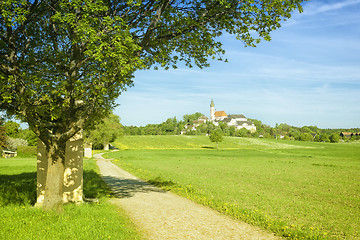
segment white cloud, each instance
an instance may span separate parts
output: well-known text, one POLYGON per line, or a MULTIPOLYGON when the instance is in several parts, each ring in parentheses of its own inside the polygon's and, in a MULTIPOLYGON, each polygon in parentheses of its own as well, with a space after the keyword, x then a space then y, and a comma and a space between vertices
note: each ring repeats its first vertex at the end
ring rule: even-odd
POLYGON ((313 15, 321 13, 339 10, 344 8, 349 7, 353 5, 360 4, 360 0, 347 0, 343 1, 337 1, 327 4, 329 3, 323 3, 319 1, 314 1, 309 3, 304 7, 304 11, 303 14, 306 15, 313 15))
POLYGON ((352 25, 357 26, 360 17, 359 13, 360 5, 360 0, 347 0, 343 1, 331 0, 330 3, 322 1, 311 1, 304 3, 303 9, 305 10, 301 13, 297 12, 292 13, 292 18, 282 24, 283 28, 287 29, 293 27, 297 27, 303 29, 311 29, 333 27, 342 27, 352 25))

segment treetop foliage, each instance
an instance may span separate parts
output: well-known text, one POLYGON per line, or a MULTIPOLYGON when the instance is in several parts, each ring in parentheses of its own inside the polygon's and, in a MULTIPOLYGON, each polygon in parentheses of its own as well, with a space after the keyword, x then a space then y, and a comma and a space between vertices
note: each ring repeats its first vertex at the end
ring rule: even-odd
POLYGON ((221 59, 224 51, 218 37, 226 32, 235 36, 247 46, 254 46, 259 43, 261 39, 270 40, 270 32, 280 27, 280 22, 291 17, 291 12, 296 9, 302 11, 301 4, 304 0, 287 0, 283 1, 253 0, 244 1, 232 0, 178 0, 144 1, 139 0, 126 2, 115 1, 113 7, 124 14, 124 18, 132 30, 132 34, 142 48, 141 55, 148 67, 156 64, 166 68, 171 67, 176 68, 178 61, 184 61, 185 65, 191 67, 195 65, 199 67, 209 66, 207 61, 208 57, 221 59))
POLYGON ((4 126, 6 131, 6 135, 13 138, 19 138, 19 134, 21 130, 20 128, 20 124, 16 122, 12 121, 8 121, 6 122, 5 122, 4 126))
POLYGON ((44 143, 53 138, 56 134, 65 141, 71 137, 87 124, 92 124, 106 115, 115 104, 115 100, 126 87, 132 85, 132 73, 140 67, 140 59, 134 52, 139 51, 139 47, 134 41, 126 24, 117 16, 109 17, 108 6, 101 1, 20 1, 8 0, 0 2, 0 84, 0 109, 5 109, 8 115, 16 115, 21 119, 27 122, 44 143))
POLYGON ((187 114, 183 116, 183 119, 186 123, 193 124, 193 121, 198 120, 201 116, 205 116, 204 114, 197 112, 193 114, 187 114))
POLYGON ((235 0, 126 0, 2 0, 0 4, 0 99, 0 108, 6 111, 8 115, 17 115, 20 119, 25 121, 44 143, 50 139, 58 139, 67 140, 83 127, 89 127, 110 113, 111 109, 116 105, 115 101, 120 94, 133 84, 132 79, 134 72, 139 69, 154 67, 175 68, 180 60, 190 67, 194 66, 203 67, 208 66, 208 57, 222 59, 224 51, 218 37, 224 33, 235 35, 246 46, 255 46, 261 39, 270 40, 270 32, 280 27, 281 22, 291 17, 291 12, 297 9, 302 12, 301 4, 304 0, 284 0, 280 1, 258 0, 239 1, 235 0))

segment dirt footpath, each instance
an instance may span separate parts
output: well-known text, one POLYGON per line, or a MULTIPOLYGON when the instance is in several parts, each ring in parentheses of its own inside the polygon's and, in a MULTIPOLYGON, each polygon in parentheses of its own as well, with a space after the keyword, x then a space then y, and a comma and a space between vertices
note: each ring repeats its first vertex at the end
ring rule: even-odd
POLYGON ((95 154, 100 171, 103 178, 115 194, 116 198, 111 200, 112 203, 122 208, 148 239, 154 239, 158 240, 167 239, 202 239, 206 240, 215 239, 279 239, 279 238, 258 228, 239 221, 236 221, 209 208, 195 203, 187 199, 157 188, 137 178, 113 164, 108 160, 104 159, 101 155, 95 154))

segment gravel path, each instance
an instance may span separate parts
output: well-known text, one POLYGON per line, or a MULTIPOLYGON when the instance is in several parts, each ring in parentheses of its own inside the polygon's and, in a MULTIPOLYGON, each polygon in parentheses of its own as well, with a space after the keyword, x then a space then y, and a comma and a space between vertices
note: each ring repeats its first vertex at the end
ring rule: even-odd
POLYGON ((132 220, 144 234, 147 239, 193 239, 227 239, 280 239, 273 235, 253 226, 234 220, 207 207, 195 203, 187 199, 157 188, 137 178, 113 164, 108 159, 104 159, 100 154, 95 154, 94 156, 100 169, 100 173, 105 181, 115 194, 116 198, 110 200, 111 202, 125 210, 132 220))

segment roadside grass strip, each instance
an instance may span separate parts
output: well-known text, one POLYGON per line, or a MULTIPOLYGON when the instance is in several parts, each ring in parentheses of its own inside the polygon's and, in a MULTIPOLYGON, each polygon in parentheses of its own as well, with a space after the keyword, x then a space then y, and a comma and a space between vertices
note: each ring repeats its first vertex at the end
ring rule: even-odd
POLYGON ((128 219, 120 216, 124 214, 118 211, 118 209, 108 203, 101 203, 97 204, 84 204, 80 206, 72 205, 65 205, 63 214, 58 214, 54 212, 45 212, 40 209, 23 206, 8 206, 0 209, 1 214, 0 225, 1 223, 0 239, 60 239, 140 239, 134 229, 128 227, 132 225, 128 219))

